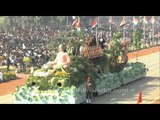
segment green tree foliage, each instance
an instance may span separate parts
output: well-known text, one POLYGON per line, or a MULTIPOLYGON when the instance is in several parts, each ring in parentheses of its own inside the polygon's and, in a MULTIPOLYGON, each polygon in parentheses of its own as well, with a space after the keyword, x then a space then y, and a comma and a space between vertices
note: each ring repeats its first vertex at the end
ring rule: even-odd
POLYGON ((2 16, 4 17, 0 17, 0 27, 4 27, 8 25, 9 25, 9 20, 7 16, 2 16))
POLYGON ((140 48, 140 46, 141 34, 142 34, 140 29, 137 29, 134 33, 134 46, 136 49, 136 50, 140 48))
POLYGON ((112 41, 116 41, 120 39, 120 37, 121 39, 123 35, 122 30, 120 30, 116 33, 115 33, 112 39, 112 41))
POLYGON ((118 63, 118 57, 123 55, 124 54, 124 50, 121 48, 120 41, 118 41, 122 38, 123 34, 121 30, 120 30, 116 33, 115 33, 112 39, 112 45, 109 51, 110 59, 109 60, 109 64, 111 72, 118 72, 122 70, 124 66, 119 64, 118 63))
POLYGON ((120 37, 121 39, 123 34, 121 30, 120 30, 116 33, 115 34, 112 39, 112 46, 110 50, 111 58, 111 59, 115 60, 120 54, 121 56, 120 45, 120 41, 119 43, 120 37))

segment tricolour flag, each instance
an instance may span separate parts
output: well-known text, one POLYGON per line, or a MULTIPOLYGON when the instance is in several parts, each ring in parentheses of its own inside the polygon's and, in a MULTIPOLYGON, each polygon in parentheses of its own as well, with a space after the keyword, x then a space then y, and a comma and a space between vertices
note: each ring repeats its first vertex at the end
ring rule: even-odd
POLYGON ((153 24, 155 23, 155 19, 154 16, 152 16, 151 21, 152 25, 153 24))
POLYGON ((124 16, 120 24, 120 27, 124 26, 126 23, 124 16))
POLYGON ((80 19, 79 18, 77 19, 73 22, 72 26, 78 30, 79 32, 80 30, 80 19))
POLYGON ((148 22, 146 18, 146 16, 144 16, 143 21, 144 24, 147 24, 148 22))
POLYGON ((133 15, 133 19, 132 23, 135 25, 139 24, 138 23, 138 19, 136 19, 133 15))
POLYGON ((95 19, 90 23, 91 29, 95 27, 96 27, 97 23, 96 19, 95 19))

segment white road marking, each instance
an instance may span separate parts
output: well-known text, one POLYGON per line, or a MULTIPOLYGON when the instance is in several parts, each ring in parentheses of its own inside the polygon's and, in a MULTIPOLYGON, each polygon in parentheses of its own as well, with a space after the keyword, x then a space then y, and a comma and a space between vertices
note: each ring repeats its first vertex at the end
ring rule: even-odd
POLYGON ((148 89, 144 91, 149 92, 155 89, 156 88, 148 88, 148 89))
POLYGON ((145 85, 141 85, 138 87, 143 87, 145 85))
POLYGON ((148 82, 148 84, 151 84, 153 82, 148 82))
POLYGON ((117 98, 114 98, 109 101, 113 101, 117 98))
POLYGON ((127 93, 123 93, 123 94, 120 95, 123 96, 127 93))
POLYGON ((157 100, 160 99, 159 95, 158 97, 154 99, 154 100, 149 103, 152 104, 157 100))
POLYGON ((130 90, 132 91, 136 90, 134 89, 130 90))

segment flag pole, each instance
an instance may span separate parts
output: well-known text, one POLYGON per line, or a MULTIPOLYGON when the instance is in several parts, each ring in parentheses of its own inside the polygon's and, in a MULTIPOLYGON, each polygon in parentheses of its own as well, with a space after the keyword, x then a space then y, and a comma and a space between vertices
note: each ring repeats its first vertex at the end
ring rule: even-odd
MULTIPOLYGON (((134 52, 136 49, 136 62, 138 62, 138 52, 137 45, 138 47, 137 43, 135 47, 137 48, 134 48, 134 52)), ((135 26, 133 24, 133 41, 134 43, 134 38, 135 26)), ((133 44, 133 46, 134 46, 134 45, 133 44)))
POLYGON ((24 20, 22 15, 21 20, 21 26, 23 29, 24 25, 24 20))
MULTIPOLYGON (((136 62, 138 62, 138 42, 136 42, 136 62)), ((139 17, 139 24, 140 24, 140 15, 139 17)), ((140 25, 139 25, 139 30, 141 28, 140 25)))
POLYGON ((112 16, 109 16, 110 29, 110 41, 112 37, 112 16))
MULTIPOLYGON (((135 35, 134 31, 135 33, 135 28, 134 23, 132 23, 133 25, 133 47, 134 45, 133 49, 134 47, 134 52, 136 52, 136 62, 138 62, 138 56, 137 45, 137 43, 135 47, 134 43, 135 41, 134 38, 134 33, 135 35)), ((133 17, 134 19, 134 16, 133 17)), ((134 22, 134 21, 133 20, 133 22, 134 22)))
POLYGON ((35 23, 37 27, 37 16, 35 16, 35 23))
POLYGON ((154 27, 155 19, 153 15, 151 19, 152 27, 152 35, 151 33, 152 39, 151 37, 152 47, 154 45, 153 41, 154 43, 154 27))
POLYGON ((98 16, 97 15, 97 20, 96 33, 96 43, 98 46, 98 37, 97 28, 99 24, 98 20, 98 16))
POLYGON ((146 25, 144 23, 144 41, 145 39, 145 27, 146 25))
POLYGON ((132 26, 133 28, 133 43, 134 41, 134 25, 132 26))
POLYGON ((145 31, 146 27, 145 22, 144 20, 144 41, 146 45, 145 35, 145 31))
POLYGON ((154 46, 154 28, 155 26, 153 22, 153 29, 152 42, 152 46, 154 46))
POLYGON ((66 26, 68 26, 68 17, 67 15, 66 22, 66 26))
POLYGON ((99 16, 97 16, 97 25, 99 28, 99 16))
MULTIPOLYGON (((160 45, 159 47, 159 61, 160 59, 160 45)), ((160 41, 160 38, 158 33, 158 41, 160 41)), ((160 68, 159 70, 159 79, 160 77, 160 68)), ((159 23, 158 25, 158 32, 159 30, 159 23)), ((160 60, 159 62, 159 69, 160 67, 160 60)), ((160 21, 159 20, 159 22, 160 22, 160 21)), ((159 44, 158 43, 158 45, 159 45, 159 44)))
POLYGON ((51 16, 51 22, 53 25, 53 16, 51 16))
MULTIPOLYGON (((133 42, 134 44, 134 24, 132 23, 133 35, 133 42)), ((135 45, 133 44, 131 45, 134 46, 135 45)), ((134 50, 134 48, 133 46, 133 50, 134 50)))
MULTIPOLYGON (((123 27, 123 40, 125 36, 125 24, 123 27)), ((122 18, 125 19, 125 17, 122 18)))

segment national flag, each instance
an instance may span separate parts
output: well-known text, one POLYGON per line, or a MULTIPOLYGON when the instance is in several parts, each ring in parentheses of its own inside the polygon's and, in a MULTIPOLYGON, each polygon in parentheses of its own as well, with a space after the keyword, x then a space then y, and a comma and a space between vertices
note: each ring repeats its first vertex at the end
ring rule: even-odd
POLYGON ((155 23, 155 19, 154 16, 152 16, 151 21, 152 25, 153 24, 155 23))
POLYGON ((124 26, 126 23, 124 16, 120 24, 120 27, 124 26))
POLYGON ((144 16, 143 21, 144 24, 147 24, 148 22, 146 18, 146 16, 144 16))
POLYGON ((80 19, 79 18, 75 20, 72 25, 74 27, 79 31, 80 31, 80 19))
POLYGON ((96 27, 97 23, 97 20, 95 19, 90 23, 91 29, 95 27, 96 27))
POLYGON ((133 19, 132 23, 135 25, 139 24, 138 23, 138 19, 136 19, 133 15, 133 19))
POLYGON ((80 19, 78 19, 75 25, 76 28, 79 32, 80 30, 80 19))

